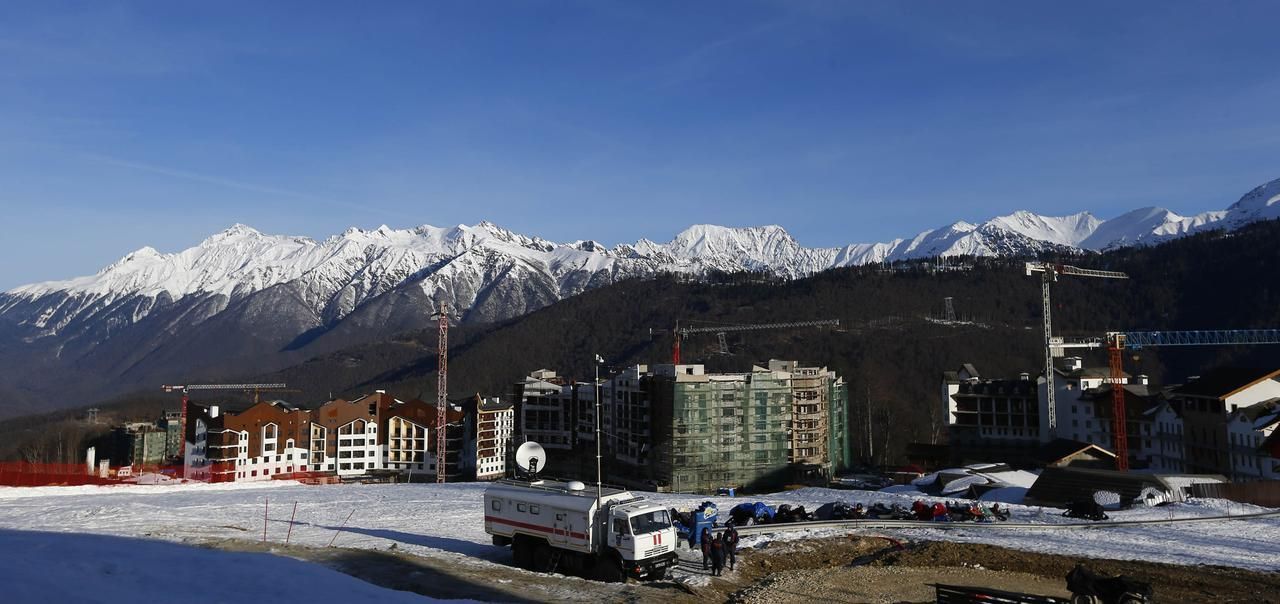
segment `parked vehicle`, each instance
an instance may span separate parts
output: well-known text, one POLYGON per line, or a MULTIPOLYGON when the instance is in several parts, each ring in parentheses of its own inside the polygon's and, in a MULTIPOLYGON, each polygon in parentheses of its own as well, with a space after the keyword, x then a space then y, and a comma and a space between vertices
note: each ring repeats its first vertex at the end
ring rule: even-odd
POLYGON ((1153 591, 1150 584, 1124 575, 1113 577, 1101 575, 1090 570, 1078 563, 1066 576, 1067 588, 1073 595, 1071 604, 1144 604, 1152 601, 1153 591))
POLYGON ((1109 517, 1104 511, 1101 505, 1093 501, 1083 501, 1081 502, 1068 502, 1066 511, 1061 514, 1065 517, 1087 519, 1095 521, 1100 521, 1109 519, 1109 517))
POLYGON ((699 545, 703 529, 711 529, 715 527, 718 521, 718 511, 714 503, 705 500, 697 509, 690 512, 681 513, 673 509, 672 512, 678 537, 688 541, 691 547, 699 545))
POLYGON ((607 581, 621 581, 628 577, 660 580, 677 561, 677 536, 667 509, 624 490, 605 488, 597 506, 597 493, 578 481, 562 482, 547 480, 501 480, 489 485, 484 494, 485 530, 498 546, 512 545, 516 566, 540 572, 568 572, 607 581))

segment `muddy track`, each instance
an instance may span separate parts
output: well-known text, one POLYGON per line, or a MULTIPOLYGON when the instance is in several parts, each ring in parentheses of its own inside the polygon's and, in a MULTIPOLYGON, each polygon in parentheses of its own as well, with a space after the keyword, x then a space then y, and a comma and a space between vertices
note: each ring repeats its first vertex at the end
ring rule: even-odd
MULTIPOLYGON (((574 577, 540 574, 465 558, 424 557, 388 550, 288 547, 232 539, 206 544, 220 549, 267 552, 314 562, 381 586, 439 598, 462 598, 495 602, 624 602, 642 604, 673 602, 811 603, 818 602, 933 602, 932 583, 964 584, 1066 597, 1064 576, 1080 558, 1018 551, 989 545, 942 542, 899 544, 881 537, 845 536, 820 539, 772 542, 741 552, 736 571, 714 578, 703 574, 698 563, 683 559, 680 566, 692 576, 682 582, 668 581, 646 583, 606 584, 574 577)), ((1090 567, 1107 574, 1126 574, 1153 583, 1158 602, 1280 602, 1280 573, 1266 573, 1219 567, 1194 567, 1109 560, 1089 560, 1090 567)))

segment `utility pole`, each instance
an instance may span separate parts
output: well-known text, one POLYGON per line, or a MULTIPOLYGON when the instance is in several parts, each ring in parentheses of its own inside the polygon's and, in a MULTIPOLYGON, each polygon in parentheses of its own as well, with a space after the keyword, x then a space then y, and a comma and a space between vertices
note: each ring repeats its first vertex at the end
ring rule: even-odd
POLYGON ((871 400, 869 384, 865 384, 866 396, 866 428, 867 444, 868 464, 874 465, 874 444, 873 440, 871 400))
POLYGON ((599 376, 599 367, 605 361, 600 355, 596 354, 594 360, 595 378, 594 376, 595 410, 595 429, 597 472, 597 498, 596 505, 598 510, 602 497, 602 465, 601 442, 601 415, 599 376))

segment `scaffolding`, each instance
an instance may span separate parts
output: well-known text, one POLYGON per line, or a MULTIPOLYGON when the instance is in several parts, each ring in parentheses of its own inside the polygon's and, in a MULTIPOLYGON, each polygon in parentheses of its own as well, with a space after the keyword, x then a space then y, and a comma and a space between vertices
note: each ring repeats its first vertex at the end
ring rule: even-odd
POLYGON ((658 454, 660 473, 670 477, 671 487, 677 491, 711 491, 724 486, 746 486, 785 482, 790 456, 787 426, 792 420, 792 397, 790 375, 784 372, 759 370, 741 374, 704 375, 676 374, 659 388, 660 398, 670 397, 670 405, 659 403, 658 409, 670 409, 671 421, 658 423, 658 430, 670 431, 658 454))
POLYGON ((829 456, 827 461, 829 476, 834 477, 840 472, 846 470, 852 457, 848 418, 848 388, 843 379, 832 374, 832 378, 827 383, 830 419, 827 433, 829 456))

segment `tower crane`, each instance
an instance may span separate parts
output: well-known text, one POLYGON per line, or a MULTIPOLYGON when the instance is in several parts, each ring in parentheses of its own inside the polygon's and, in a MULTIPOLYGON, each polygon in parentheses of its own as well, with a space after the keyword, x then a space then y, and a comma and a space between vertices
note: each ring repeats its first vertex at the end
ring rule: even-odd
MULTIPOLYGON (((185 458, 185 447, 187 416, 187 409, 189 401, 189 391, 253 391, 257 401, 258 391, 288 391, 286 383, 246 383, 244 384, 200 384, 178 385, 162 385, 162 390, 167 393, 176 392, 181 392, 182 396, 180 415, 181 436, 179 442, 179 458, 185 458)), ((185 463, 183 467, 185 475, 185 463)))
POLYGON ((438 304, 438 310, 432 317, 438 320, 438 373, 437 396, 437 436, 436 479, 437 483, 446 483, 446 431, 448 402, 447 397, 447 360, 449 315, 447 302, 441 300, 438 304))
POLYGON ((1122 272, 1088 269, 1059 264, 1040 262, 1025 262, 1025 269, 1027 277, 1036 272, 1042 273, 1042 290, 1043 324, 1045 351, 1045 373, 1049 439, 1056 438, 1056 402, 1052 361, 1055 351, 1060 351, 1062 347, 1061 338, 1056 341, 1052 335, 1050 283, 1057 280, 1058 275, 1067 275, 1098 278, 1129 279, 1128 275, 1122 272))
MULTIPOLYGON (((701 333, 716 333, 718 338, 722 353, 728 354, 725 334, 729 332, 755 331, 760 330, 830 326, 839 327, 839 320, 832 319, 830 320, 821 320, 758 324, 748 324, 701 327, 680 327, 678 322, 673 330, 674 338, 672 353, 672 364, 681 364, 680 341, 692 334, 701 333)), ((651 329, 651 334, 655 331, 651 329)))
POLYGON ((1245 345, 1280 344, 1280 329, 1252 329, 1248 330, 1137 331, 1122 332, 1118 331, 1108 332, 1104 339, 1095 338, 1054 344, 1054 349, 1073 348, 1098 348, 1105 345, 1109 353, 1109 382, 1112 386, 1113 406, 1113 424, 1112 428, 1117 470, 1129 470, 1127 419, 1123 387, 1123 352, 1125 348, 1137 349, 1149 347, 1219 345, 1245 345))

